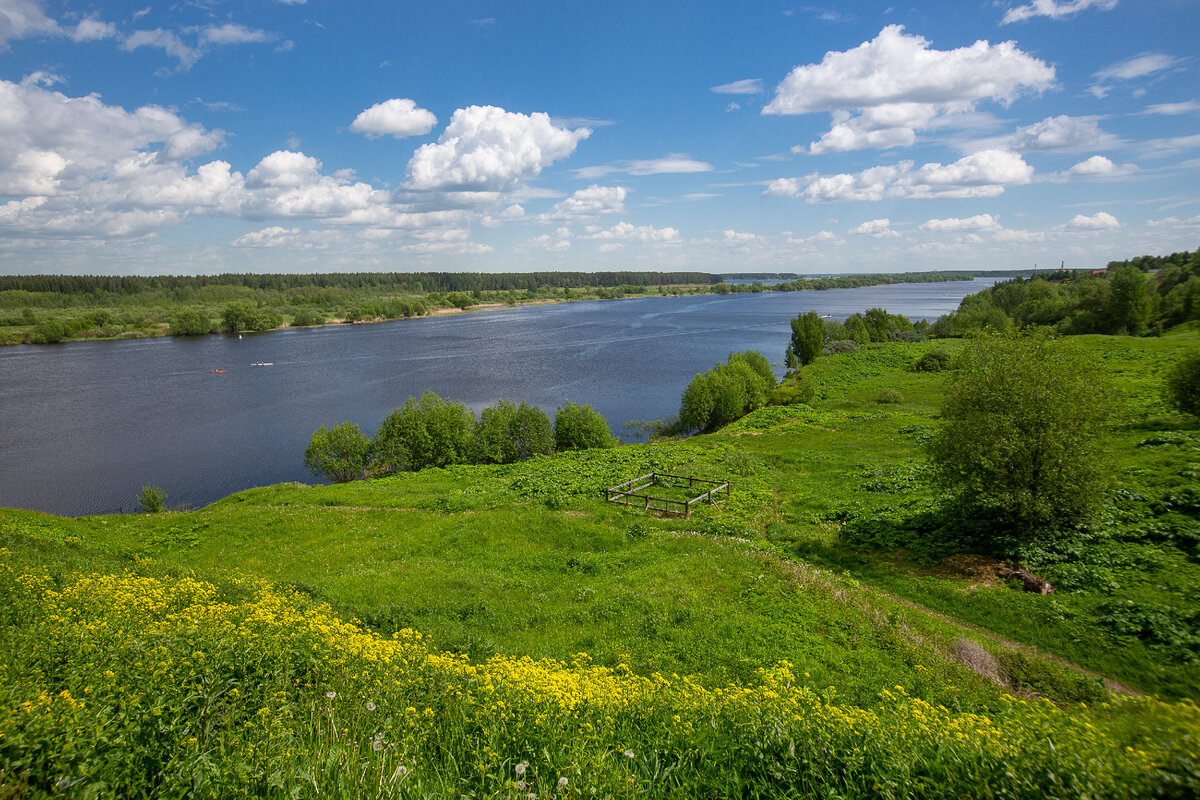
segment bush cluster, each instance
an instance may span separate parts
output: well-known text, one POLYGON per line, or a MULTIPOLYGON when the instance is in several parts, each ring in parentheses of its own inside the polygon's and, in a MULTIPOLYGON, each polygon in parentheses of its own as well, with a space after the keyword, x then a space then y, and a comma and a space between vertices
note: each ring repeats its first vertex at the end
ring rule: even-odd
POLYGON ((322 426, 314 433, 305 452, 304 464, 312 473, 338 483, 360 478, 365 474, 381 474, 463 464, 512 463, 556 451, 610 447, 615 441, 604 418, 589 405, 567 402, 557 410, 553 426, 548 416, 535 406, 504 400, 483 410, 478 418, 462 403, 444 399, 428 391, 418 399, 410 397, 405 404, 387 415, 372 438, 368 438, 355 423, 345 422, 331 428, 322 426))
POLYGON ((731 353, 727 363, 719 363, 712 369, 696 376, 689 384, 681 398, 680 423, 685 430, 712 431, 766 405, 776 385, 776 379, 767 359, 755 350, 742 353, 731 353))

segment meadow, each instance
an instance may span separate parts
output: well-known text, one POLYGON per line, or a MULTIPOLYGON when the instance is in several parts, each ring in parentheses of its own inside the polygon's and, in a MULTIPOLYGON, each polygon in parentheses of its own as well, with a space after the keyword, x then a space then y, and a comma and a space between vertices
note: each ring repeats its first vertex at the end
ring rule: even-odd
POLYGON ((946 374, 910 371, 918 356, 958 342, 896 343, 820 358, 806 369, 818 391, 812 405, 766 407, 713 434, 681 440, 548 456, 513 465, 435 469, 331 486, 280 485, 245 491, 196 511, 67 519, 18 510, 0 510, 0 670, 0 796, 949 797, 1189 797, 1200 791, 1200 627, 1196 476, 1200 466, 1200 429, 1160 402, 1160 372, 1198 343, 1195 333, 1156 338, 1082 337, 1081 342, 1118 388, 1122 413, 1107 435, 1112 483, 1103 518, 1056 551, 1029 553, 1029 566, 1059 588, 1052 596, 1022 592, 994 559, 960 555, 925 534, 939 495, 928 483, 921 443, 935 427, 946 374), (733 481, 733 497, 686 520, 651 516, 604 502, 603 489, 652 470, 733 481))

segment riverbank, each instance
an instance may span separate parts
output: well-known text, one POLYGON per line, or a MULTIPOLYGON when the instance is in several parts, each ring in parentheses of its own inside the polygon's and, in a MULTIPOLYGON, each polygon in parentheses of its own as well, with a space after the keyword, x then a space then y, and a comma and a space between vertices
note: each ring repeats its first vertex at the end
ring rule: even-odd
MULTIPOLYGON (((214 278, 147 278, 145 283, 122 284, 139 279, 72 278, 65 276, 0 277, 0 344, 52 344, 67 341, 107 341, 141 338, 253 332, 442 315, 502 306, 547 305, 566 301, 815 290, 971 279, 978 273, 935 273, 929 272, 804 279, 767 285, 760 281, 734 285, 710 276, 710 282, 654 283, 670 273, 548 273, 481 276, 435 273, 447 286, 470 285, 472 278, 489 278, 483 285, 513 286, 518 288, 428 291, 418 276, 365 276, 343 275, 289 276, 218 276, 214 278)), ((425 283, 437 284, 434 277, 424 276, 425 283)))

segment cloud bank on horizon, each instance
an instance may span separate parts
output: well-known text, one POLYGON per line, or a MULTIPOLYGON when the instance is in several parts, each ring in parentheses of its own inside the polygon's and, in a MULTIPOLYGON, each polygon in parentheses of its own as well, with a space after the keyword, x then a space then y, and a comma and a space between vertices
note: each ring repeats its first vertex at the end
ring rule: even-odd
POLYGON ((319 0, 153 6, 122 2, 0 0, 0 273, 175 273, 330 271, 686 269, 719 272, 842 272, 1103 265, 1110 259, 1200 247, 1200 104, 1190 35, 1200 28, 1200 5, 1176 0, 1001 0, 987 3, 921 2, 903 11, 855 1, 832 8, 784 5, 741 9, 711 0, 690 4, 688 25, 666 4, 516 4, 489 0, 468 14, 450 5, 344 7, 319 0))

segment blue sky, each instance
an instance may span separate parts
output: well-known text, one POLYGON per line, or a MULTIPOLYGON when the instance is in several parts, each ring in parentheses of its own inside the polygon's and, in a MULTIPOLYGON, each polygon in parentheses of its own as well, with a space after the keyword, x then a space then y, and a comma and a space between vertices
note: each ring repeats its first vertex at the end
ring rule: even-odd
POLYGON ((330 2, 326 0, 183 0, 175 3, 0 0, 0 273, 163 274, 316 271, 494 271, 638 269, 806 273, 1103 266, 1110 259, 1200 247, 1200 64, 1193 52, 1200 21, 1198 0, 1016 0, 808 5, 774 2, 330 2))

